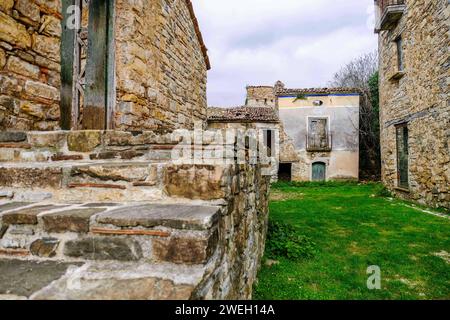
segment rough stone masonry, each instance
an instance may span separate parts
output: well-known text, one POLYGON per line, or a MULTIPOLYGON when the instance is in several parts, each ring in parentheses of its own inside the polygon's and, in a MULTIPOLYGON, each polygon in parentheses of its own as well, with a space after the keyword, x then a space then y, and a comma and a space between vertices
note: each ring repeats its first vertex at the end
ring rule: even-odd
MULTIPOLYGON (((64 299, 251 299, 252 288, 264 249, 268 217, 268 197, 270 176, 263 176, 261 165, 231 163, 219 165, 220 155, 205 158, 205 164, 175 164, 168 156, 179 141, 176 134, 156 134, 152 132, 137 134, 115 131, 75 131, 71 132, 54 132, 0 133, 3 140, 10 139, 9 143, 0 145, 1 155, 11 150, 14 158, 3 159, 0 165, 0 275, 9 272, 11 278, 0 286, 0 298, 64 299), (25 289, 17 279, 19 276, 29 280, 31 289, 25 289), (42 277, 42 270, 48 270, 48 276, 33 281, 34 277, 42 277), (28 268, 35 270, 29 274, 19 271, 28 268), (21 266, 17 271, 13 266, 21 266)), ((220 146, 235 158, 236 142, 220 146)), ((211 141, 205 141, 205 147, 211 147, 211 141)))
MULTIPOLYGON (((196 121, 206 129, 206 74, 210 66, 206 50, 190 1, 143 0, 137 1, 75 1, 81 10, 80 28, 71 29, 67 23, 71 0, 0 0, 0 299, 251 299, 252 288, 264 249, 268 217, 269 177, 263 175, 261 163, 238 162, 238 142, 232 139, 220 142, 206 138, 195 148, 191 145, 192 139, 185 143, 187 153, 204 152, 206 163, 178 163, 172 158, 173 152, 182 143, 180 129, 191 129, 196 121), (224 155, 231 155, 228 162, 222 163, 224 155)), ((248 150, 240 150, 246 159, 250 158, 248 150)), ((213 131, 224 138, 226 132, 213 131)))
POLYGON ((113 60, 101 63, 89 55, 89 46, 99 41, 95 37, 99 30, 90 28, 89 21, 93 21, 85 5, 82 10, 81 32, 76 34, 85 45, 80 50, 79 79, 70 73, 61 78, 61 69, 72 71, 71 60, 63 57, 72 56, 70 42, 70 30, 63 19, 70 20, 70 6, 63 7, 65 0, 0 0, 0 130, 34 130, 45 131, 61 129, 61 88, 63 79, 69 81, 69 92, 81 90, 79 101, 70 113, 77 115, 77 119, 72 119, 72 127, 63 129, 82 129, 84 103, 90 98, 89 72, 98 65, 107 63, 108 84, 105 88, 96 83, 96 90, 106 90, 112 101, 108 106, 108 129, 129 130, 142 130, 192 128, 194 121, 206 121, 206 75, 210 65, 206 51, 190 1, 186 0, 173 2, 152 0, 134 1, 115 1, 113 16, 105 28, 113 35, 105 47, 104 57, 113 60), (78 85, 70 84, 74 80, 79 80, 78 85))
POLYGON ((407 0, 401 8, 401 17, 397 23, 379 32, 380 68, 380 108, 382 171, 383 182, 397 195, 403 198, 411 199, 430 206, 450 208, 450 80, 450 57, 449 50, 450 6, 448 0, 407 0), (398 152, 401 148, 397 134, 402 127, 407 127, 407 156, 403 186, 399 182, 401 169, 398 152))
POLYGON ((53 130, 59 127, 58 121, 60 116, 59 104, 60 98, 60 39, 62 30, 61 25, 61 5, 60 1, 0 0, 0 130, 53 130))

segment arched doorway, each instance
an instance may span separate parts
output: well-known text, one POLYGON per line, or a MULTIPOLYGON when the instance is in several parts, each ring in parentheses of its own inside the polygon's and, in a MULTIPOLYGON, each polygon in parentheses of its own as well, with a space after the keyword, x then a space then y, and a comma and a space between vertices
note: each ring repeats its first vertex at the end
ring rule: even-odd
POLYGON ((312 164, 312 181, 325 181, 326 179, 326 164, 323 162, 316 162, 312 164))

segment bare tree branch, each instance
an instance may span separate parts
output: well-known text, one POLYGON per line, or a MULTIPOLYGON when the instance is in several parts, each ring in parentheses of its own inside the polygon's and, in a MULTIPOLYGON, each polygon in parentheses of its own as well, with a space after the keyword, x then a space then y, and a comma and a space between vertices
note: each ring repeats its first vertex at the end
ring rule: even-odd
POLYGON ((355 59, 344 66, 335 74, 329 84, 330 87, 350 87, 360 89, 361 93, 360 120, 360 125, 359 129, 360 133, 361 166, 361 170, 364 176, 378 177, 380 174, 380 165, 379 126, 378 122, 379 112, 372 104, 373 99, 369 84, 370 80, 378 70, 378 56, 377 52, 372 52, 361 56, 355 59))

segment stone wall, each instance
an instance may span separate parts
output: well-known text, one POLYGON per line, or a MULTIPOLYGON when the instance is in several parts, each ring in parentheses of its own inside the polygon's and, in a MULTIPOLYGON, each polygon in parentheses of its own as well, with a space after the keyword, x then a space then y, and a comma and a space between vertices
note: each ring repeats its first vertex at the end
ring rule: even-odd
POLYGON ((61 5, 59 0, 15 0, 0 0, 0 130, 54 130, 59 128, 60 70, 61 5))
POLYGON ((382 176, 384 183, 400 197, 415 200, 423 204, 434 206, 450 207, 450 124, 449 83, 450 78, 449 31, 450 12, 448 0, 408 0, 406 4, 406 9, 399 23, 394 30, 382 31, 379 36, 380 60, 380 81, 382 176), (397 190, 397 167, 396 124, 408 123, 409 137, 409 176, 410 190, 397 190), (405 75, 397 81, 392 77, 398 70, 396 45, 394 41, 400 34, 402 38, 403 44, 405 75))
POLYGON ((267 106, 275 108, 276 102, 276 98, 273 86, 247 86, 247 96, 246 105, 251 106, 267 106))
MULTIPOLYGON (((268 130, 272 130, 272 137, 271 156, 264 159, 265 165, 263 169, 263 174, 270 176, 272 182, 276 182, 278 179, 279 160, 282 154, 283 150, 280 150, 280 146, 282 146, 280 134, 280 123, 274 122, 260 122, 256 121, 252 122, 232 122, 208 121, 208 129, 213 130, 219 130, 226 132, 229 130, 237 130, 251 137, 253 134, 257 135, 256 139, 264 139, 264 131, 268 130)), ((267 147, 267 141, 264 141, 264 147, 267 147)))
MULTIPOLYGON (((115 90, 116 99, 112 118, 108 128, 131 131, 141 130, 192 128, 195 121, 206 121, 206 91, 207 71, 210 67, 208 57, 190 1, 161 1, 157 0, 131 1, 115 1, 114 41, 115 49, 115 67, 109 74, 115 74, 114 81, 115 87, 108 90, 115 90)), ((62 28, 61 0, 1 0, 0 5, 0 130, 58 130, 60 117, 61 65, 60 45, 62 28)), ((87 27, 88 11, 84 6, 82 18, 82 26, 87 27)), ((83 102, 82 95, 78 122, 82 124, 83 102)), ((86 65, 86 57, 84 52, 81 58, 81 66, 86 65)))
POLYGON ((206 117, 206 84, 208 64, 203 45, 199 40, 199 32, 193 20, 193 14, 190 10, 190 1, 170 1, 148 0, 131 2, 123 0, 118 0, 116 4, 116 36, 117 112, 115 120, 115 129, 136 130, 188 128, 193 128, 193 121, 204 121, 206 117))
MULTIPOLYGON (((0 215, 0 274, 5 260, 19 259, 26 264, 57 262, 72 266, 55 281, 26 294, 12 290, 13 294, 35 299, 249 299, 264 250, 268 218, 268 198, 270 177, 262 175, 262 164, 237 163, 237 140, 231 139, 218 146, 210 137, 219 131, 207 131, 202 141, 204 147, 219 150, 217 154, 205 153, 202 163, 179 162, 172 160, 172 150, 182 142, 179 137, 186 133, 181 130, 172 134, 138 133, 111 131, 0 132, 0 139, 0 215), (229 163, 218 163, 224 154, 228 155, 229 163)), ((0 299, 4 293, 0 284, 0 299)), ((249 159, 248 149, 244 158, 249 159)))

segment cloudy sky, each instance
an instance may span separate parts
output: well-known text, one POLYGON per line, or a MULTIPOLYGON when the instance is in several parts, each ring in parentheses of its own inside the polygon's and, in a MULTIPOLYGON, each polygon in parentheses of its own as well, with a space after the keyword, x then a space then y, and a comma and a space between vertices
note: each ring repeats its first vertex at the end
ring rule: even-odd
POLYGON ((208 75, 208 105, 213 106, 231 106, 242 105, 245 100, 245 85, 273 85, 276 80, 281 80, 290 88, 325 86, 340 66, 364 53, 374 51, 377 46, 377 39, 373 32, 373 0, 197 0, 193 0, 199 22, 210 56, 212 68, 208 75))

